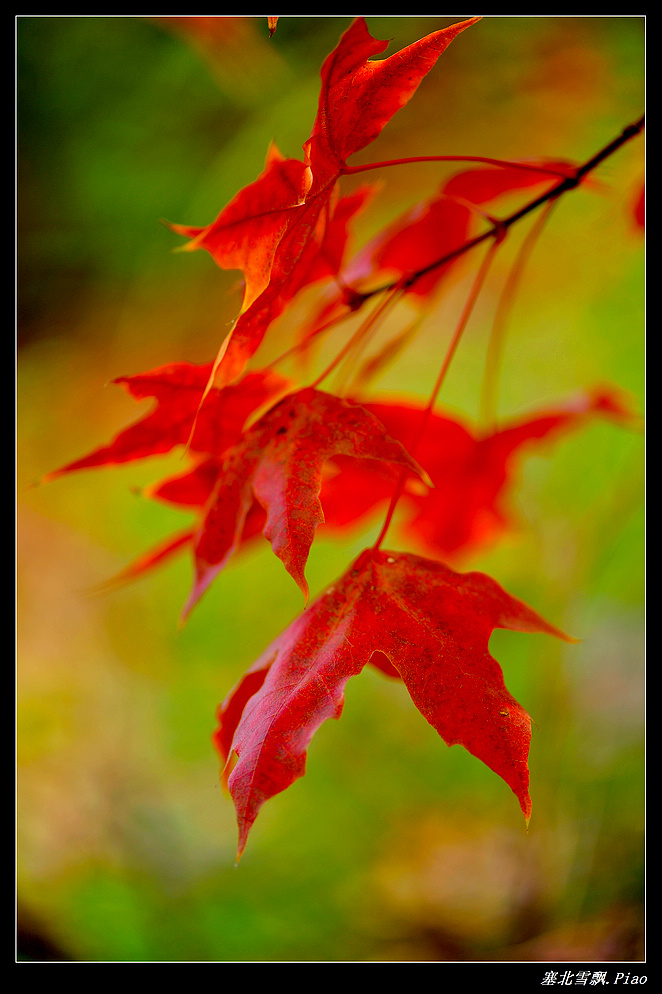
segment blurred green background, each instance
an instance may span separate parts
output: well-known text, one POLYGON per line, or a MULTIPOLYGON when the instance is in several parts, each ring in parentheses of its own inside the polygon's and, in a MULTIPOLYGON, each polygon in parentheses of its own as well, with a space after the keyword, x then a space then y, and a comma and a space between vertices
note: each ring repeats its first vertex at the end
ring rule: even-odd
MULTIPOLYGON (((404 688, 368 671, 348 684, 343 718, 322 727, 310 747, 307 776, 263 807, 239 868, 234 867, 236 833, 232 803, 221 792, 211 739, 216 705, 277 633, 302 609, 300 593, 264 542, 252 547, 222 574, 181 629, 177 620, 191 581, 191 563, 183 558, 136 584, 96 598, 88 591, 189 519, 132 492, 182 467, 180 453, 115 470, 90 471, 34 487, 41 475, 105 442, 144 411, 109 381, 176 360, 212 359, 241 300, 236 274, 220 272, 206 253, 173 253, 179 241, 159 220, 202 225, 260 171, 270 141, 297 158, 315 117, 321 63, 350 22, 348 17, 282 17, 271 40, 264 18, 221 18, 214 37, 196 35, 176 18, 19 16, 17 23, 18 151, 18 897, 21 958, 91 961, 200 961, 641 960, 643 956, 644 802, 643 703, 643 442, 641 434, 599 421, 525 461, 514 497, 522 528, 467 566, 484 570, 582 643, 498 631, 490 642, 510 690, 535 718, 530 761, 534 812, 527 834, 517 803, 505 783, 461 748, 448 750, 414 708, 404 688)), ((455 40, 409 104, 356 163, 420 153, 588 159, 643 112, 645 20, 641 17, 488 17, 455 40)), ((643 237, 631 218, 645 163, 642 137, 603 163, 599 189, 570 193, 558 206, 532 259, 510 323, 499 397, 503 417, 538 409, 594 383, 615 383, 643 410, 643 237)), ((441 400, 464 418, 476 418, 486 343, 500 288, 523 232, 512 232, 453 363, 441 400)), ((459 281, 429 317, 415 345, 375 386, 427 396, 468 285, 459 281)), ((359 241, 436 188, 450 169, 430 163, 379 171, 384 190, 356 226, 359 241)), ((307 575, 314 593, 340 573, 380 528, 375 521, 365 534, 315 542, 307 575)), ((388 54, 454 19, 367 17, 372 36, 393 39, 388 54)), ((272 336, 277 352, 289 343, 297 310, 272 336)), ((346 191, 370 177, 343 180, 346 191)))

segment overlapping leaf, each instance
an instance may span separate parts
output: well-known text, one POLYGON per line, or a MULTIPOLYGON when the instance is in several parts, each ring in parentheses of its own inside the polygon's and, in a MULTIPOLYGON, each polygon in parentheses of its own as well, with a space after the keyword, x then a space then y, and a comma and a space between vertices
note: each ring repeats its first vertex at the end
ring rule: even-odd
MULTIPOLYGON (((510 503, 522 458, 536 446, 557 440, 566 433, 581 428, 590 418, 603 417, 627 426, 639 423, 628 400, 615 390, 606 388, 582 393, 553 408, 510 421, 496 431, 482 434, 449 416, 432 415, 415 454, 434 482, 434 488, 424 490, 411 481, 402 498, 403 526, 407 535, 428 553, 446 558, 463 557, 492 542, 515 523, 510 503)), ((377 505, 384 505, 393 493, 397 475, 385 465, 374 468, 336 460, 337 474, 328 476, 321 493, 327 522, 342 526, 355 523, 377 505)), ((391 436, 399 440, 409 449, 417 436, 423 416, 423 408, 417 405, 398 403, 365 405, 381 421, 391 436)))
POLYGON ((389 281, 412 280, 404 289, 413 299, 424 305, 446 276, 455 270, 463 258, 458 251, 485 221, 479 208, 495 202, 506 195, 537 187, 543 190, 574 173, 576 167, 564 160, 542 160, 461 170, 443 183, 434 195, 421 201, 406 211, 364 245, 340 271, 339 286, 330 286, 300 339, 314 335, 321 326, 353 309, 363 293, 371 291, 389 281), (436 264, 448 256, 452 258, 440 265, 436 264))
MULTIPOLYGON (((370 35, 363 18, 356 19, 323 65, 317 115, 302 160, 285 158, 273 144, 260 177, 240 191, 207 227, 171 226, 189 240, 183 250, 205 249, 221 268, 243 272, 245 287, 239 316, 214 362, 200 367, 181 362, 118 380, 135 400, 155 399, 155 408, 102 447, 48 475, 45 480, 80 469, 123 463, 185 447, 192 465, 148 489, 146 495, 195 512, 198 521, 133 562, 117 579, 139 576, 187 548, 193 551, 195 576, 186 614, 243 542, 262 532, 308 600, 305 566, 317 527, 354 523, 381 501, 389 500, 406 473, 402 500, 408 532, 436 555, 467 553, 502 531, 512 519, 504 497, 513 486, 517 455, 527 446, 576 427, 595 414, 630 420, 630 408, 612 391, 596 392, 481 436, 451 418, 432 416, 420 441, 421 407, 401 403, 358 405, 310 387, 292 393, 290 383, 268 371, 243 374, 271 324, 305 286, 334 276, 340 291, 331 308, 353 309, 366 299, 361 286, 386 273, 424 303, 463 250, 479 207, 508 192, 577 175, 573 166, 559 162, 462 171, 375 238, 348 265, 344 263, 352 220, 373 194, 370 186, 341 198, 338 183, 351 156, 371 143, 410 97, 453 39, 480 18, 472 18, 431 34, 383 61, 371 61, 387 47, 370 35)), ((327 718, 341 716, 346 682, 369 664, 404 682, 417 708, 448 745, 461 744, 510 785, 528 822, 531 811, 528 764, 531 718, 505 687, 502 671, 488 651, 489 635, 498 627, 571 639, 482 573, 459 574, 439 561, 372 548, 270 645, 219 709, 215 740, 238 814, 240 855, 262 804, 303 775, 311 736, 327 718)), ((508 223, 537 205, 534 200, 508 223)))
MULTIPOLYGON (((450 415, 433 414, 417 450, 418 460, 435 484, 432 489, 410 477, 401 499, 401 526, 411 541, 427 553, 455 561, 464 560, 517 525, 511 504, 523 459, 542 445, 552 445, 567 433, 578 430, 592 418, 606 418, 624 426, 640 424, 627 398, 612 388, 583 392, 552 408, 509 421, 497 431, 482 434, 450 415)), ((381 460, 334 455, 323 469, 320 498, 325 521, 320 526, 328 533, 356 526, 372 512, 384 511, 396 487, 400 469, 381 460)), ((143 490, 146 496, 195 513, 202 522, 215 489, 222 486, 223 460, 218 457, 204 457, 187 470, 143 490)), ((387 434, 409 450, 416 439, 424 411, 418 403, 366 403, 365 408, 379 420, 387 434)), ((176 555, 194 551, 199 525, 195 525, 135 559, 113 582, 134 579, 162 565, 176 555)), ((234 549, 263 533, 266 521, 266 512, 253 495, 234 549)), ((235 443, 242 437, 235 424, 235 443)))
POLYGON ((307 388, 286 397, 243 434, 240 441, 225 454, 194 545, 196 576, 194 586, 185 609, 186 614, 223 567, 240 543, 248 515, 256 502, 266 511, 263 533, 307 598, 309 592, 304 570, 316 528, 325 519, 319 497, 324 462, 335 455, 391 462, 427 480, 427 476, 400 443, 391 439, 380 422, 365 409, 313 388, 307 388))
POLYGON ((488 642, 494 627, 547 634, 574 641, 482 573, 459 574, 441 563, 402 553, 366 550, 347 573, 311 605, 267 649, 219 709, 215 743, 231 771, 226 780, 236 808, 239 830, 238 857, 243 852, 248 834, 263 803, 305 774, 306 753, 313 734, 326 719, 341 717, 346 682, 372 661, 381 668, 383 659, 402 678, 417 708, 448 745, 460 744, 504 779, 514 792, 528 822, 531 812, 528 763, 531 718, 506 688, 500 666, 488 652, 488 642))
MULTIPOLYGON (((239 193, 208 227, 171 226, 191 239, 188 248, 206 248, 221 267, 242 269, 247 283, 240 315, 221 348, 214 370, 215 384, 222 386, 235 380, 260 345, 269 326, 303 284, 300 277, 304 269, 316 270, 313 257, 324 250, 326 226, 334 222, 330 204, 347 157, 374 140, 398 109, 406 103, 452 39, 480 18, 472 18, 431 34, 383 61, 369 62, 370 56, 381 53, 388 44, 372 38, 362 17, 353 22, 323 66, 318 110, 311 137, 304 145, 305 160, 284 159, 273 146, 262 175, 239 193)), ((329 273, 328 256, 322 269, 329 273)))
POLYGON ((144 417, 118 434, 110 443, 46 475, 44 482, 77 470, 125 463, 168 452, 177 445, 188 445, 191 452, 220 455, 239 438, 249 415, 268 400, 284 392, 288 381, 273 371, 263 370, 247 374, 241 381, 222 390, 215 388, 209 393, 203 410, 198 414, 200 400, 212 370, 212 363, 197 365, 180 361, 136 375, 119 377, 114 382, 122 385, 135 400, 154 399, 157 405, 144 417))
POLYGON ((302 213, 298 208, 304 206, 311 180, 310 170, 302 161, 283 158, 276 146, 271 144, 263 172, 255 181, 242 189, 207 227, 199 227, 171 224, 172 229, 190 239, 183 247, 184 250, 206 249, 220 268, 243 271, 245 281, 245 290, 241 311, 246 312, 268 286, 272 278, 275 262, 276 251, 288 228, 296 225, 302 213))
MULTIPOLYGON (((413 208, 369 245, 359 259, 359 266, 369 271, 374 280, 375 273, 388 273, 398 278, 405 278, 433 267, 407 287, 408 293, 425 301, 437 287, 443 278, 461 260, 460 255, 441 266, 434 265, 437 261, 457 251, 475 230, 476 222, 482 219, 476 208, 493 203, 505 195, 535 187, 550 188, 575 170, 568 162, 542 161, 536 164, 524 163, 500 167, 468 169, 456 174, 443 184, 436 195, 413 208)), ((346 281, 353 286, 352 276, 345 275, 346 281)))

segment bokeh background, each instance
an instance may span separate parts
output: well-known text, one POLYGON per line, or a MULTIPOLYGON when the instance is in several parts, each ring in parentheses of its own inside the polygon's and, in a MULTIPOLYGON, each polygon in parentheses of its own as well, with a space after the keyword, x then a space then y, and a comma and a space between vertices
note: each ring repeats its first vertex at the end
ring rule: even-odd
MULTIPOLYGON (((109 381, 175 360, 211 360, 241 302, 237 274, 220 272, 206 253, 174 253, 178 240, 159 220, 204 225, 261 170, 269 141, 298 158, 315 116, 321 63, 350 22, 349 17, 282 17, 270 40, 265 17, 217 18, 212 26, 177 18, 17 17, 18 168, 18 858, 19 956, 84 961, 463 961, 634 960, 644 959, 643 446, 642 434, 601 421, 524 460, 513 498, 522 527, 467 565, 487 572, 581 642, 570 646, 539 636, 496 631, 490 644, 511 691, 535 718, 530 761, 534 810, 528 834, 516 801, 502 780, 460 748, 448 749, 416 711, 403 687, 367 671, 348 685, 343 718, 320 729, 310 749, 307 776, 263 807, 239 868, 234 865, 236 833, 232 803, 221 791, 211 739, 216 705, 268 643, 301 610, 301 594, 263 541, 250 547, 216 582, 182 628, 177 621, 191 582, 191 563, 185 557, 139 582, 98 597, 89 591, 189 519, 138 496, 135 490, 180 468, 180 453, 117 469, 86 472, 35 486, 41 475, 107 441, 144 411, 109 381)), ((409 103, 357 163, 419 153, 588 159, 644 110, 645 18, 625 17, 488 17, 455 40, 409 103)), ((644 174, 644 139, 640 136, 602 165, 597 189, 573 192, 558 205, 531 260, 511 319, 498 397, 502 418, 541 408, 595 383, 614 383, 643 411, 643 235, 632 214, 644 174)), ((523 230, 505 247, 456 357, 440 400, 459 416, 476 419, 486 344, 499 292, 523 230)), ((467 287, 459 280, 429 316, 416 343, 375 386, 426 397, 467 287)), ((450 167, 429 163, 378 172, 384 189, 357 224, 357 244, 437 186, 450 167)), ((380 528, 378 520, 363 533, 315 542, 307 574, 314 592, 339 574, 380 528)), ((452 19, 368 17, 372 36, 392 39, 387 55, 452 19)), ((289 344, 298 311, 274 335, 274 349, 289 344)))

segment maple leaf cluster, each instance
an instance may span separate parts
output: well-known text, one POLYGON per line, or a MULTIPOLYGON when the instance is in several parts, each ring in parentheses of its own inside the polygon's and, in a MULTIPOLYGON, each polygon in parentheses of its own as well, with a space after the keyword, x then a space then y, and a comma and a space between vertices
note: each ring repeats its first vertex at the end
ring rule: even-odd
MULTIPOLYGON (((519 462, 528 448, 556 438, 598 416, 627 423, 633 416, 627 401, 611 388, 591 389, 556 406, 483 432, 417 401, 356 395, 341 398, 318 388, 324 377, 302 386, 271 368, 247 368, 272 326, 304 288, 320 283, 318 304, 303 328, 296 329, 297 350, 308 350, 323 331, 364 307, 382 285, 424 309, 450 272, 463 261, 480 222, 504 194, 527 190, 544 198, 579 181, 577 166, 564 161, 497 163, 488 160, 455 173, 437 191, 379 233, 354 256, 346 259, 351 223, 375 193, 369 184, 343 196, 338 181, 352 170, 346 160, 375 140, 396 112, 405 105, 450 43, 481 18, 475 17, 436 31, 384 60, 373 60, 388 44, 371 37, 363 17, 355 20, 323 64, 318 112, 301 160, 286 158, 272 144, 260 177, 242 189, 206 228, 172 224, 172 230, 187 239, 184 250, 205 249, 220 268, 242 271, 245 289, 239 315, 214 360, 200 366, 180 361, 116 380, 135 400, 154 399, 152 410, 105 445, 47 475, 50 480, 73 471, 122 464, 182 448, 188 460, 185 471, 149 486, 144 495, 193 514, 193 523, 134 561, 115 580, 134 579, 187 551, 193 559, 193 584, 182 613, 186 615, 241 547, 263 535, 305 597, 306 609, 269 647, 220 706, 214 739, 237 811, 240 855, 262 803, 304 774, 307 747, 320 723, 342 712, 345 684, 368 664, 404 682, 417 708, 448 745, 460 743, 510 785, 528 822, 531 812, 528 765, 531 718, 507 691, 500 666, 488 652, 489 636, 498 627, 571 639, 482 573, 459 573, 442 559, 456 564, 515 524, 508 500, 519 462), (341 578, 310 604, 305 568, 317 530, 341 532, 393 507, 398 501, 404 533, 424 555, 381 550, 385 528, 374 547, 363 552, 341 578)), ((495 241, 504 234, 495 223, 495 241)))

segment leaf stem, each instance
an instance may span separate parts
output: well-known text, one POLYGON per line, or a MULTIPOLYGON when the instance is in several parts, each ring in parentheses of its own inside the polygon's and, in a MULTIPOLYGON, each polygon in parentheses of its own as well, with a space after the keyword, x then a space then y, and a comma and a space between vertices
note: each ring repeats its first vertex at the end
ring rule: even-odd
MULTIPOLYGON (((393 289, 405 290, 427 273, 460 256, 490 238, 494 240, 480 268, 443 362, 413 445, 409 451, 414 456, 428 423, 432 411, 449 367, 497 249, 511 226, 538 208, 550 202, 555 202, 564 193, 577 187, 582 179, 619 148, 642 131, 646 122, 643 114, 637 121, 623 129, 622 133, 575 170, 572 176, 566 176, 550 190, 534 199, 501 221, 496 221, 487 231, 473 238, 435 262, 408 276, 364 294, 364 298, 393 289)), ((403 469, 393 495, 381 530, 374 545, 374 549, 379 549, 386 536, 398 502, 402 493, 407 474, 403 469)), ((525 257, 523 253, 514 273, 512 289, 517 281, 525 257)), ((408 160, 393 160, 393 164, 409 161, 421 161, 421 159, 408 160)), ((362 167, 356 167, 349 171, 360 171, 362 167)), ((426 161, 431 161, 437 157, 429 157, 426 161)))
MULTIPOLYGON (((409 454, 414 457, 428 424, 433 409, 453 358, 497 251, 505 235, 505 231, 496 236, 484 258, 475 279, 443 361, 416 435, 412 445, 408 447, 409 454)), ((383 526, 374 545, 375 550, 379 548, 384 540, 391 523, 397 504, 401 496, 407 476, 407 470, 403 469, 401 473, 390 503, 383 526)))
POLYGON ((484 430, 494 428, 497 420, 497 403, 496 398, 499 369, 503 352, 506 325, 525 266, 557 199, 548 202, 523 241, 508 275, 500 298, 489 339, 481 395, 479 420, 484 430))
POLYGON ((444 155, 417 156, 407 157, 354 166, 343 166, 342 175, 349 175, 386 167, 424 162, 437 162, 441 161, 458 162, 472 162, 508 168, 518 168, 524 170, 547 173, 551 176, 558 176, 567 179, 567 171, 551 169, 545 166, 513 160, 504 160, 495 158, 479 156, 444 155))
POLYGON ((582 179, 619 148, 641 132, 646 124, 643 114, 637 121, 623 129, 620 135, 605 146, 597 153, 574 171, 573 176, 566 176, 551 189, 535 198, 507 217, 496 223, 486 231, 472 238, 434 262, 402 279, 388 283, 362 294, 364 301, 376 294, 382 293, 398 285, 403 291, 412 286, 416 281, 434 270, 459 257, 495 235, 499 227, 507 229, 527 215, 548 202, 577 187, 582 179))
POLYGON ((388 288, 386 295, 371 314, 364 320, 356 331, 327 367, 311 385, 314 389, 329 375, 352 350, 365 341, 366 336, 373 331, 377 323, 384 315, 399 299, 400 284, 396 283, 388 288))
POLYGON ((349 310, 347 313, 335 316, 323 324, 318 327, 304 339, 296 343, 278 356, 269 363, 266 368, 270 369, 275 367, 287 359, 300 353, 308 349, 313 340, 335 327, 352 316, 353 312, 349 310))

